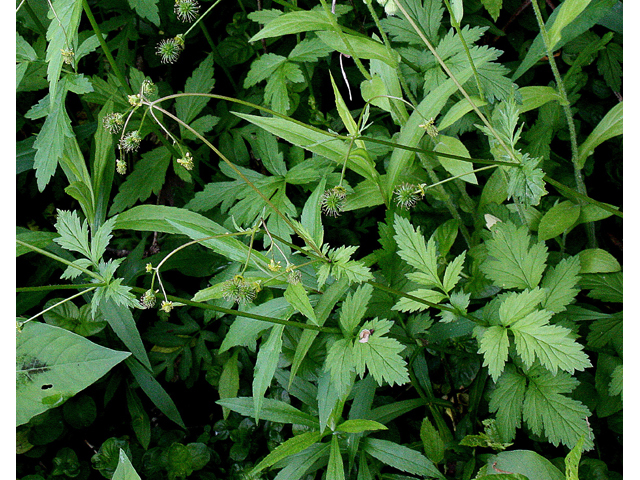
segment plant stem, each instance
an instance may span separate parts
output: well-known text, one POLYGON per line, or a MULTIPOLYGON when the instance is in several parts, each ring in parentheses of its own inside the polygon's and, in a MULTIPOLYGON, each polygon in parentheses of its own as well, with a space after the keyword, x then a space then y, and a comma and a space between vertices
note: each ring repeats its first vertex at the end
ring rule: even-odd
POLYGON ((218 0, 212 4, 203 14, 199 16, 197 20, 192 24, 191 25, 183 35, 185 38, 191 32, 210 11, 222 1, 223 0, 218 0))
POLYGON ((473 72, 481 100, 485 101, 484 91, 481 85, 479 75, 476 68, 471 55, 466 41, 463 36, 460 24, 455 17, 451 8, 450 2, 449 0, 445 0, 445 4, 450 16, 451 22, 452 25, 457 32, 473 72))
POLYGON ((83 295, 97 288, 97 286, 93 286, 88 288, 69 297, 60 301, 37 314, 22 322, 23 324, 28 322, 42 315, 48 311, 65 303, 73 299, 83 295))
POLYGON ((17 287, 16 290, 17 293, 26 292, 40 292, 44 291, 65 290, 82 288, 99 287, 106 286, 106 283, 86 283, 82 284, 69 284, 47 285, 40 286, 22 287, 17 287))
POLYGON ((70 266, 100 281, 104 280, 100 275, 74 263, 45 250, 39 248, 35 246, 29 244, 18 239, 16 239, 16 243, 17 243, 36 252, 53 259, 68 266, 70 266))
MULTIPOLYGON (((561 103, 566 119, 569 131, 572 156, 571 160, 574 168, 574 175, 577 191, 586 196, 588 196, 581 169, 578 163, 578 151, 577 136, 573 117, 570 104, 564 83, 557 66, 548 34, 539 6, 536 0, 532 0, 532 4, 544 44, 551 69, 559 92, 562 99, 561 103)), ((589 248, 597 248, 597 241, 595 235, 595 228, 593 222, 588 222, 586 226, 589 248)))
POLYGON ((212 55, 214 60, 222 69, 237 95, 239 88, 227 66, 225 61, 219 53, 205 25, 201 22, 200 27, 212 51, 212 55))

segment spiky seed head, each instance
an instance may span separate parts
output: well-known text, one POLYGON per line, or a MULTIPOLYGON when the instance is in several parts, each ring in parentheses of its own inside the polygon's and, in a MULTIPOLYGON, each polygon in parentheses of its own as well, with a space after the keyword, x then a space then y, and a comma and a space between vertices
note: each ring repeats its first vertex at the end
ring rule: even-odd
POLYGON ((69 65, 73 64, 75 54, 72 48, 64 48, 62 49, 61 50, 61 55, 63 58, 64 65, 65 64, 69 65))
POLYGON ((136 94, 132 95, 128 95, 128 103, 134 107, 138 107, 142 105, 142 98, 140 94, 136 94))
POLYGON ((140 304, 142 308, 147 309, 153 308, 154 307, 156 303, 156 299, 155 294, 157 291, 157 289, 155 293, 152 289, 148 289, 142 296, 140 300, 140 304))
POLYGON ((420 200, 424 197, 424 190, 418 185, 403 183, 394 190, 396 205, 401 208, 407 210, 411 208, 420 200))
POLYGON ((288 283, 293 284, 291 285, 296 285, 300 283, 302 279, 302 275, 300 271, 296 269, 297 270, 292 270, 289 272, 288 279, 288 283))
POLYGON ((256 282, 251 283, 246 281, 242 275, 236 275, 234 278, 225 282, 222 287, 222 292, 225 299, 239 304, 250 303, 255 298, 260 287, 256 282))
POLYGON ((184 43, 183 39, 181 44, 177 37, 163 40, 156 46, 156 54, 160 56, 162 63, 170 63, 172 64, 176 62, 180 54, 183 49, 184 43))
POLYGON ((138 130, 131 132, 127 133, 120 141, 119 146, 120 149, 126 152, 130 152, 137 151, 140 145, 142 139, 138 130))
POLYGON ((340 185, 331 189, 326 190, 321 197, 320 202, 322 212, 326 215, 335 217, 339 216, 342 211, 344 211, 346 194, 346 189, 340 185))
POLYGON ((122 128, 124 124, 124 114, 115 112, 106 115, 103 119, 103 127, 112 134, 118 133, 122 128))
POLYGON ((196 0, 176 0, 174 7, 174 12, 179 20, 183 22, 193 22, 197 17, 199 13, 200 5, 196 0))

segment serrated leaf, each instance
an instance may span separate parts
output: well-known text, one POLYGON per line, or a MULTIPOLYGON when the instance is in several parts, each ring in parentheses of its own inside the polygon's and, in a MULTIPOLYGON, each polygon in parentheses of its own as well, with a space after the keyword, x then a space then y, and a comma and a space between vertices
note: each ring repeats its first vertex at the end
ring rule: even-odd
POLYGON ((155 25, 156 27, 160 27, 160 20, 158 12, 158 0, 128 0, 130 7, 135 10, 140 17, 145 18, 155 25))
POLYGON ((571 228, 577 221, 580 215, 581 206, 569 201, 563 201, 549 209, 541 219, 538 228, 538 236, 539 240, 544 241, 560 235, 571 228))
MULTIPOLYGON (((435 0, 409 0, 402 3, 412 19, 419 25, 420 25, 428 39, 433 43, 437 43, 438 37, 438 31, 442 24, 444 9, 442 2, 435 0)), ((409 43, 420 47, 424 47, 424 43, 420 37, 405 18, 403 14, 399 11, 398 16, 385 18, 381 20, 384 30, 388 32, 396 42, 400 42, 409 43)))
POLYGON ((373 420, 361 419, 350 419, 343 422, 336 427, 336 431, 351 433, 358 433, 366 431, 387 430, 386 426, 378 422, 373 420))
POLYGON ((546 290, 546 297, 542 302, 542 307, 557 314, 566 310, 566 306, 570 304, 579 292, 579 290, 576 286, 579 280, 580 264, 579 257, 570 257, 561 261, 554 267, 549 268, 542 281, 541 287, 546 290))
POLYGON ((556 466, 550 461, 536 452, 529 450, 513 450, 500 453, 494 456, 490 456, 486 461, 487 475, 483 475, 475 480, 565 480, 564 476, 556 466), (495 469, 511 472, 518 472, 511 474, 500 474, 496 473, 495 469))
POLYGON ((526 226, 518 227, 510 223, 502 222, 492 228, 493 238, 486 242, 488 256, 480 266, 481 270, 497 285, 503 288, 516 288, 520 289, 535 288, 540 282, 547 257, 547 248, 541 241, 530 246, 530 238, 526 226))
POLYGON ((422 422, 420 430, 420 436, 426 456, 433 462, 436 464, 440 463, 444 458, 445 445, 443 440, 437 429, 433 426, 427 417, 425 417, 422 422))
POLYGON ((419 230, 414 230, 408 220, 396 215, 394 222, 394 228, 396 232, 394 238, 398 246, 398 254, 410 265, 416 268, 425 274, 424 281, 420 283, 426 286, 434 286, 443 287, 437 272, 437 257, 435 245, 435 240, 431 239, 425 246, 425 241, 423 236, 419 230))
POLYGON ((554 375, 539 367, 529 372, 529 385, 524 399, 523 410, 523 418, 533 433, 539 435, 543 432, 550 442, 556 447, 560 442, 572 449, 581 437, 585 436, 585 446, 587 450, 593 448, 592 436, 587 421, 590 412, 583 404, 562 394, 570 393, 579 383, 563 371, 554 375))
POLYGON ((91 255, 90 257, 95 264, 98 264, 104 253, 109 242, 112 237, 111 234, 118 216, 115 216, 105 222, 91 234, 91 255))
POLYGON ((607 302, 623 303, 623 279, 622 272, 615 273, 599 274, 585 274, 581 276, 580 285, 585 289, 589 289, 588 297, 607 302))
POLYGON ((497 381, 504 369, 505 364, 508 358, 509 338, 508 340, 507 329, 501 326, 490 326, 483 333, 479 343, 480 347, 478 352, 484 356, 483 366, 488 367, 489 373, 492 377, 494 381, 497 381))
POLYGON ((357 373, 362 377, 366 367, 380 386, 385 382, 392 386, 396 384, 401 385, 409 381, 409 376, 406 361, 399 355, 406 347, 397 340, 389 337, 383 336, 391 326, 392 321, 375 319, 364 324, 362 329, 367 329, 372 332, 368 337, 366 342, 362 341, 355 342, 353 348, 353 356, 357 373))
POLYGON ((109 215, 113 215, 126 209, 132 206, 138 201, 144 201, 153 194, 158 195, 164 183, 166 172, 170 162, 171 158, 169 151, 166 147, 159 147, 155 149, 144 153, 141 159, 136 164, 134 171, 126 177, 125 181, 121 185, 118 193, 115 197, 109 211, 109 215))
POLYGON ((501 11, 502 7, 502 0, 482 0, 482 3, 495 22, 497 21, 501 11))
POLYGON ((549 325, 548 320, 553 314, 544 310, 538 310, 511 324, 511 330, 514 334, 516 350, 527 366, 531 366, 537 357, 544 366, 554 374, 560 369, 572 374, 576 370, 581 371, 592 365, 588 357, 583 350, 583 346, 574 339, 570 330, 557 325, 549 325))
POLYGON ((611 381, 609 385, 609 389, 608 392, 610 396, 622 395, 623 389, 623 365, 616 366, 611 375, 611 381))
POLYGON ((288 58, 272 53, 267 53, 252 62, 251 67, 243 84, 244 88, 249 88, 261 81, 267 79, 277 70, 279 66, 286 62, 288 58))
POLYGON ((316 62, 319 58, 328 56, 333 50, 317 38, 306 38, 298 43, 289 54, 287 58, 291 61, 302 62, 316 62))
MULTIPOLYGON (((207 94, 212 90, 215 84, 214 74, 213 59, 213 55, 208 55, 192 73, 185 83, 184 93, 202 93, 207 94)), ((210 99, 209 97, 195 96, 183 96, 176 99, 176 112, 178 117, 186 123, 190 124, 204 108, 210 99)))
POLYGON ((26 324, 16 338, 16 426, 27 423, 33 416, 60 405, 69 398, 98 380, 114 366, 130 355, 128 352, 120 352, 103 347, 64 329, 33 321, 26 324))
POLYGON ((287 85, 288 82, 299 83, 304 81, 304 77, 298 65, 288 62, 280 64, 270 75, 264 90, 264 98, 266 103, 271 105, 272 109, 279 113, 286 114, 291 106, 287 85))
POLYGON ((499 316, 501 324, 507 327, 519 320, 532 313, 545 297, 545 292, 539 288, 518 293, 512 292, 504 296, 499 308, 499 316))
POLYGON ((606 45, 606 48, 600 51, 599 54, 597 64, 598 71, 604 78, 608 86, 615 92, 619 92, 622 85, 622 74, 623 72, 621 64, 623 60, 623 54, 622 45, 611 42, 606 45))
POLYGON ((594 321, 590 326, 590 331, 587 337, 587 343, 590 347, 597 348, 602 348, 608 343, 615 345, 615 341, 620 341, 623 337, 623 325, 622 314, 604 318, 600 318, 594 321))
POLYGON ((304 287, 301 283, 289 283, 284 293, 284 297, 292 306, 306 317, 315 325, 317 325, 317 320, 312 306, 307 293, 304 287))
MULTIPOLYGON (((430 307, 428 305, 406 297, 402 297, 398 301, 392 308, 392 310, 397 310, 405 312, 411 312, 424 310, 430 307)), ((426 301, 437 304, 447 297, 444 293, 428 289, 419 289, 408 293, 411 295, 426 301)))
POLYGON ((450 263, 446 267, 442 283, 444 288, 445 292, 450 292, 457 284, 460 278, 460 275, 464 266, 464 262, 466 257, 466 252, 464 252, 458 256, 450 263))
POLYGON ((335 249, 328 249, 326 253, 331 263, 323 263, 318 270, 318 285, 322 286, 325 282, 329 274, 333 275, 336 280, 343 278, 347 278, 350 283, 360 283, 374 278, 369 268, 360 261, 350 260, 351 256, 357 248, 356 246, 343 246, 335 249))
POLYGON ((520 201, 527 206, 535 206, 539 204, 542 196, 548 193, 545 188, 544 175, 544 171, 538 166, 542 158, 533 158, 525 153, 521 158, 521 163, 519 167, 511 167, 507 170, 508 180, 507 190, 509 197, 520 201))
POLYGON ((330 453, 327 468, 327 478, 334 480, 344 480, 345 478, 344 467, 339 444, 339 440, 337 436, 332 436, 331 440, 330 453))
POLYGON ((367 306, 371 298, 373 291, 373 287, 367 283, 363 285, 359 286, 353 294, 349 293, 343 302, 340 314, 340 321, 343 331, 346 336, 350 336, 352 333, 354 328, 360 323, 366 312, 367 306))
POLYGON ((497 412, 496 417, 497 426, 501 434, 503 441, 508 442, 512 441, 515 437, 516 429, 521 426, 523 404, 525 393, 526 381, 526 377, 518 373, 513 365, 507 365, 504 372, 500 377, 496 383, 496 388, 492 394, 489 406, 490 412, 497 412))
POLYGON ((325 370, 330 371, 332 383, 340 397, 344 397, 349 391, 349 387, 351 386, 352 378, 351 372, 355 369, 355 365, 352 353, 353 347, 352 343, 345 339, 339 339, 329 348, 325 362, 325 370))
POLYGON ((45 313, 42 315, 46 323, 57 327, 64 328, 83 337, 94 335, 103 330, 107 323, 100 317, 92 320, 89 310, 89 306, 85 304, 79 309, 72 301, 68 301, 51 309, 50 308, 63 299, 51 299, 45 305, 45 313))
POLYGON ((59 210, 57 221, 55 227, 60 236, 54 239, 55 243, 68 250, 77 252, 88 258, 91 258, 91 249, 89 243, 89 232, 86 220, 81 223, 76 211, 63 211, 59 210))
POLYGON ((445 477, 438 470, 431 461, 417 451, 391 441, 367 437, 363 442, 363 450, 376 459, 383 463, 408 473, 433 478, 444 479, 445 477))
MULTIPOLYGON (((64 62, 64 58, 61 54, 61 50, 70 48, 75 49, 77 41, 77 32, 80 21, 82 9, 82 0, 54 0, 52 6, 55 11, 55 16, 50 8, 46 16, 51 20, 48 27, 46 36, 48 43, 46 56, 47 68, 47 79, 49 83, 49 94, 54 98, 58 98, 59 94, 58 88, 58 83, 64 62)), ((64 101, 62 105, 58 105, 58 110, 64 110, 64 101)))

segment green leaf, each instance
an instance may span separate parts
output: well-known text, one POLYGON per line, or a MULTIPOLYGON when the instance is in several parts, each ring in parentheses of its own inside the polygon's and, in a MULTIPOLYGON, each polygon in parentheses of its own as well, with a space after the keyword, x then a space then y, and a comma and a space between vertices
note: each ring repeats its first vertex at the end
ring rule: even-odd
MULTIPOLYGON (((357 125, 350 112, 331 74, 330 73, 330 78, 334 94, 337 111, 343 123, 350 135, 358 135, 358 130, 357 125)), ((355 142, 360 148, 364 148, 364 142, 360 139, 355 142)))
POLYGON ((591 155, 596 147, 607 140, 618 135, 622 135, 623 131, 623 103, 619 102, 606 114, 587 138, 580 146, 577 163, 579 168, 583 168, 587 158, 591 155))
MULTIPOLYGON (((393 310, 397 310, 405 312, 411 312, 424 310, 430 307, 428 305, 406 297, 402 297, 398 301, 392 308, 393 310)), ((426 289, 417 289, 408 293, 411 295, 432 303, 437 304, 447 297, 445 294, 434 290, 426 289)))
POLYGON ((425 286, 433 286, 442 287, 442 283, 439 278, 437 271, 437 258, 435 240, 431 239, 425 246, 425 240, 419 229, 415 230, 408 220, 399 216, 396 213, 394 221, 394 228, 396 232, 394 238, 398 246, 398 255, 410 265, 424 273, 420 283, 425 286))
POLYGON ((119 458, 118 465, 114 473, 113 472, 112 480, 140 480, 140 476, 138 475, 126 454, 121 447, 119 450, 119 458))
POLYGON ((623 60, 623 56, 622 45, 611 42, 606 45, 606 48, 600 51, 599 54, 597 64, 598 71, 604 78, 608 86, 615 92, 619 92, 622 85, 622 68, 621 64, 623 60))
POLYGON ((526 381, 526 377, 517 372, 513 365, 507 365, 504 372, 500 377, 496 383, 496 388, 492 394, 489 404, 489 411, 493 412, 497 412, 496 417, 497 426, 504 442, 510 442, 515 438, 516 428, 521 427, 523 404, 525 395, 526 381))
POLYGON ((620 342, 623 337, 623 326, 622 315, 621 314, 604 317, 606 318, 600 318, 593 322, 590 327, 590 331, 587 337, 587 343, 590 347, 597 348, 601 348, 608 344, 615 346, 616 342, 620 342))
MULTIPOLYGON (((75 50, 77 42, 77 32, 82 11, 82 0, 54 0, 52 7, 56 14, 56 16, 50 8, 46 16, 51 20, 48 27, 46 36, 48 43, 46 56, 47 68, 47 78, 49 82, 49 93, 52 98, 59 98, 60 93, 58 89, 58 83, 64 62, 61 50, 70 48, 75 50)), ((64 102, 60 102, 63 104, 57 104, 56 110, 65 110, 64 102)))
POLYGON ((151 439, 151 427, 149 417, 140 399, 133 389, 128 385, 126 392, 127 405, 131 418, 131 426, 135 433, 138 440, 143 447, 148 450, 151 439))
POLYGON ((358 287, 356 291, 348 294, 343 303, 340 313, 340 323, 344 333, 347 337, 351 335, 355 327, 360 323, 366 312, 367 306, 371 298, 373 291, 373 287, 367 283, 358 287))
POLYGON ((559 11, 552 25, 548 29, 548 38, 550 43, 551 51, 555 50, 555 46, 561 41, 561 31, 577 18, 592 0, 565 0, 560 6, 559 11))
MULTIPOLYGON (((297 409, 289 404, 276 400, 265 398, 263 401, 259 419, 280 423, 287 423, 295 425, 303 425, 315 429, 319 428, 317 419, 312 416, 297 409)), ((220 399, 216 403, 240 414, 244 416, 255 417, 252 397, 239 397, 232 399, 220 399)))
POLYGON ((175 404, 169 395, 161 385, 146 368, 141 365, 139 361, 130 358, 125 361, 133 376, 138 384, 153 403, 157 406, 159 410, 171 420, 181 427, 186 428, 183 422, 175 404))
POLYGON ((581 206, 567 200, 555 205, 547 211, 540 221, 538 228, 538 237, 540 241, 545 241, 549 239, 557 237, 574 226, 578 220, 580 214, 581 206))
POLYGON ((339 397, 343 397, 349 393, 352 381, 352 373, 355 369, 355 365, 353 357, 353 343, 346 339, 340 339, 332 344, 327 353, 324 368, 331 373, 331 381, 332 385, 336 390, 339 397))
POLYGON ((262 30, 261 30, 248 41, 253 42, 263 39, 315 30, 332 29, 333 27, 331 22, 327 17, 324 11, 313 10, 315 11, 296 11, 287 13, 279 16, 268 22, 262 30))
POLYGON ((376 459, 383 463, 408 473, 433 478, 444 479, 445 477, 438 470, 429 459, 418 452, 405 446, 389 441, 368 437, 363 440, 363 450, 376 459))
POLYGON ((328 56, 333 50, 317 38, 306 38, 297 44, 289 54, 287 58, 291 61, 302 62, 317 62, 319 58, 328 56))
POLYGON ((520 293, 512 292, 501 297, 502 301, 499 308, 499 315, 500 323, 506 327, 512 326, 515 322, 524 318, 528 315, 535 311, 535 309, 541 302, 545 296, 545 292, 538 287, 530 291, 526 290, 520 293))
POLYGON ((302 210, 300 219, 302 227, 309 233, 311 239, 318 247, 322 245, 324 237, 324 229, 322 223, 322 218, 320 202, 320 198, 324 192, 326 184, 326 178, 323 177, 319 182, 317 186, 307 200, 302 210))
POLYGON ((422 422, 420 430, 420 436, 426 456, 435 464, 442 462, 444 458, 444 453, 445 447, 443 439, 435 427, 431 423, 427 417, 425 417, 422 422))
MULTIPOLYGON (((220 399, 232 398, 236 397, 239 389, 238 354, 240 350, 235 350, 233 354, 225 363, 223 367, 219 382, 218 391, 220 399)), ((223 417, 225 421, 229 414, 229 409, 223 406, 223 417)))
POLYGON ((376 421, 363 419, 351 419, 343 422, 336 427, 336 431, 344 432, 349 433, 358 433, 366 431, 387 430, 386 426, 376 421))
POLYGON ((501 326, 490 326, 483 333, 479 343, 480 347, 478 352, 484 356, 483 366, 487 366, 490 374, 495 382, 499 378, 503 371, 506 362, 508 358, 508 353, 509 341, 507 333, 507 329, 501 326))
MULTIPOLYGON (((63 78, 56 90, 56 94, 53 98, 49 113, 32 147, 36 150, 33 167, 36 171, 36 176, 39 190, 43 191, 55 172, 64 151, 66 138, 73 138, 74 134, 71 128, 71 122, 65 108, 65 101, 67 92, 66 83, 66 79, 63 78)), ((52 25, 58 23, 56 22, 51 22, 52 25)))
POLYGON ((544 277, 541 285, 546 291, 546 297, 542 303, 542 307, 557 314, 566 310, 566 306, 570 304, 579 292, 577 285, 579 280, 580 266, 580 261, 578 256, 564 259, 554 267, 549 268, 544 277))
POLYGON ((252 62, 251 67, 243 84, 244 88, 249 88, 259 82, 269 78, 279 67, 287 61, 287 58, 273 53, 267 53, 252 62))
POLYGON ((282 348, 282 334, 284 330, 284 325, 274 325, 266 342, 261 345, 257 356, 252 387, 253 392, 254 410, 254 417, 257 424, 260 417, 260 412, 265 393, 271 382, 277 366, 282 348))
POLYGON ((537 366, 528 373, 529 385, 526 392, 523 407, 523 417, 529 427, 534 434, 539 435, 543 432, 550 442, 556 446, 561 443, 571 448, 575 446, 582 436, 585 436, 585 446, 587 450, 593 448, 592 434, 586 418, 590 415, 589 410, 580 402, 564 395, 569 393, 578 385, 578 381, 563 372, 553 374, 537 366))
POLYGON ((140 17, 145 18, 155 25, 156 27, 160 27, 160 19, 158 13, 158 0, 128 0, 130 7, 135 10, 140 17))
POLYGON ((330 454, 328 462, 327 471, 327 478, 334 480, 344 480, 345 478, 344 467, 339 445, 339 440, 337 436, 332 436, 331 441, 330 454))
MULTIPOLYGON (((547 31, 553 30, 560 34, 560 38, 556 38, 557 42, 551 46, 553 51, 560 49, 567 43, 589 29, 594 25, 616 4, 617 0, 592 0, 580 14, 567 24, 566 21, 572 18, 572 14, 578 9, 588 0, 578 0, 570 2, 565 2, 558 8, 556 8, 550 16, 546 23, 547 31), (565 3, 568 3, 566 14, 563 14, 562 28, 554 28, 553 25, 557 20, 562 8, 565 3)), ((513 81, 517 80, 543 57, 547 54, 541 34, 538 34, 534 41, 527 51, 527 55, 518 67, 512 78, 513 81)))
POLYGON ((399 56, 394 50, 392 55, 384 44, 367 37, 361 36, 357 36, 345 33, 341 36, 337 32, 331 31, 318 31, 316 34, 320 40, 328 46, 345 55, 354 55, 361 59, 375 59, 383 62, 393 68, 398 66, 399 56), (346 45, 343 39, 344 37, 351 48, 346 45))
POLYGON ((580 274, 601 273, 611 273, 620 272, 622 268, 617 260, 608 252, 601 249, 595 248, 582 250, 578 255, 580 263, 580 274))
POLYGON ((565 458, 565 472, 566 480, 579 480, 578 473, 579 466, 584 442, 584 437, 581 437, 580 439, 567 455, 565 458))
POLYGON ((497 21, 503 4, 502 0, 482 0, 482 3, 495 22, 497 21))
POLYGON ((581 371, 591 366, 588 356, 584 353, 582 345, 577 342, 569 329, 556 325, 549 325, 548 321, 553 313, 541 310, 529 314, 511 325, 511 330, 514 334, 516 350, 527 366, 531 366, 536 356, 544 366, 554 374, 560 369, 572 373, 576 370, 581 371))
POLYGON ((516 288, 520 289, 535 288, 540 282, 547 257, 547 248, 542 241, 530 246, 530 237, 526 226, 517 227, 510 223, 502 222, 495 225, 492 231, 494 237, 486 242, 488 256, 479 267, 483 273, 497 285, 503 288, 516 288))
POLYGON ((520 114, 540 107, 551 101, 561 101, 561 97, 555 88, 545 86, 528 86, 517 89, 522 98, 522 105, 517 106, 520 114))
POLYGON ((101 316, 106 320, 120 339, 140 362, 151 371, 151 365, 131 311, 125 306, 117 304, 114 300, 108 298, 100 303, 101 316))
POLYGON ((58 211, 58 218, 55 227, 61 237, 53 239, 56 243, 67 250, 77 252, 86 257, 91 259, 91 250, 89 244, 89 235, 88 226, 86 220, 81 223, 76 211, 58 211))
POLYGON ((611 375, 611 381, 609 385, 609 389, 608 392, 610 396, 622 395, 623 389, 623 365, 616 366, 611 375))
POLYGON ((527 450, 513 450, 500 453, 494 456, 489 457, 486 464, 487 470, 491 475, 480 477, 484 480, 519 480, 524 476, 529 480, 565 480, 564 475, 548 460, 539 454, 535 452, 527 450), (501 475, 495 475, 494 466, 502 471, 513 472, 518 477, 500 479, 501 475))
POLYGON ((96 264, 98 264, 106 250, 108 244, 112 237, 111 233, 117 217, 113 217, 102 224, 98 228, 94 230, 91 236, 91 260, 96 264))
POLYGON ((257 465, 251 470, 250 475, 256 475, 265 469, 269 468, 276 463, 307 448, 317 442, 319 442, 322 437, 321 433, 317 431, 312 431, 296 435, 279 445, 272 451, 257 465))
MULTIPOLYGON (((192 73, 185 83, 184 94, 193 93, 207 94, 212 90, 215 84, 213 61, 213 55, 208 55, 192 73)), ((189 125, 205 107, 211 98, 200 96, 181 96, 176 99, 176 112, 178 117, 189 125)))
MULTIPOLYGON (((35 231, 19 228, 17 230, 16 239, 40 248, 45 248, 50 245, 55 238, 59 235, 53 232, 35 231)), ((16 245, 16 257, 26 254, 33 251, 27 247, 17 244, 16 245)))
POLYGON ((380 320, 376 319, 364 323, 363 328, 372 332, 365 341, 361 338, 353 347, 353 355, 356 371, 360 376, 364 376, 365 366, 380 386, 385 382, 392 386, 395 384, 402 385, 410 381, 406 363, 400 354, 405 349, 404 345, 394 338, 383 336, 390 328, 393 322, 386 320, 380 320))
POLYGON ((464 266, 464 262, 466 257, 466 252, 464 252, 458 256, 450 263, 446 267, 444 275, 442 284, 445 292, 450 292, 457 284, 460 278, 460 275, 464 266))
POLYGON ((459 25, 463 17, 464 13, 464 6, 462 0, 451 0, 451 8, 453 16, 455 23, 459 25))
POLYGON ((300 83, 304 82, 304 77, 299 66, 291 62, 286 61, 278 66, 275 71, 270 74, 264 90, 264 96, 265 102, 271 106, 273 110, 279 113, 286 114, 289 110, 291 106, 288 90, 288 83, 300 83))
MULTIPOLYGON (((412 19, 419 25, 430 42, 437 43, 438 37, 438 32, 442 24, 444 10, 443 3, 438 0, 406 0, 403 5, 412 19)), ((388 32, 396 42, 407 43, 423 48, 424 44, 422 40, 402 13, 398 11, 398 16, 388 17, 381 20, 384 30, 388 32)))
POLYGON ((153 194, 158 195, 164 183, 166 172, 170 162, 171 156, 167 147, 159 147, 142 155, 142 159, 137 162, 134 171, 127 176, 114 200, 112 205, 109 211, 109 215, 113 215, 126 209, 132 206, 138 201, 143 201, 149 198, 153 194))
POLYGON ((588 297, 607 302, 623 303, 623 281, 621 272, 606 274, 582 274, 580 282, 581 287, 590 291, 587 295, 588 297))
MULTIPOLYGON (((66 329, 84 337, 94 335, 103 330, 106 326, 106 322, 99 316, 95 319, 91 318, 90 307, 88 304, 83 305, 80 309, 70 300, 47 311, 42 315, 47 324, 66 329)), ((45 310, 61 301, 63 299, 50 299, 45 305, 45 310)))
POLYGON ((33 321, 24 325, 22 331, 17 333, 16 344, 16 426, 27 423, 31 418, 51 408, 57 407, 69 398, 98 380, 112 368, 130 355, 128 352, 120 352, 103 347, 64 329, 33 321))
POLYGON ((297 310, 307 317, 313 324, 317 325, 317 320, 315 316, 315 313, 311 304, 307 293, 303 285, 300 283, 293 284, 288 284, 284 294, 285 299, 297 310))
MULTIPOLYGON (((436 153, 436 157, 445 170, 449 172, 452 176, 456 176, 466 182, 477 185, 477 179, 473 170, 473 163, 439 156, 436 153)), ((467 149, 459 139, 443 135, 438 135, 437 143, 434 152, 438 152, 455 155, 463 157, 470 158, 470 155, 467 149)))
POLYGON ((351 257, 358 247, 356 246, 344 246, 334 249, 325 248, 325 253, 329 259, 329 263, 323 263, 318 270, 318 285, 322 287, 330 273, 338 280, 346 277, 350 283, 360 283, 369 280, 373 278, 371 271, 362 261, 351 260, 351 257))

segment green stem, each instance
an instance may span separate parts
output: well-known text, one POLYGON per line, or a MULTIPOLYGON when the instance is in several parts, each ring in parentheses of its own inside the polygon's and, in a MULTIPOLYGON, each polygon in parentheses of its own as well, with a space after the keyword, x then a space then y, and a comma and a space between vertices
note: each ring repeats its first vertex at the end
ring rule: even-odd
POLYGON ((552 185, 567 197, 574 197, 581 201, 594 205, 613 214, 623 219, 623 213, 611 206, 593 199, 577 191, 572 189, 557 181, 547 175, 546 174, 543 178, 546 182, 552 185))
POLYGON ((96 286, 91 286, 93 287, 88 288, 69 297, 60 301, 37 314, 24 321, 22 324, 26 323, 30 321, 59 306, 73 299, 83 295, 97 288, 96 286))
MULTIPOLYGON (((570 104, 564 83, 557 66, 554 56, 548 33, 537 1, 533 0, 532 4, 547 54, 548 60, 562 100, 561 103, 566 119, 569 131, 572 156, 571 160, 574 168, 574 176, 577 190, 582 194, 587 196, 587 192, 586 187, 578 161, 579 156, 576 130, 570 104)), ((593 222, 588 222, 586 225, 589 247, 594 248, 598 247, 595 235, 595 228, 593 222)))
POLYGON ((17 287, 16 290, 17 293, 26 292, 38 292, 60 290, 65 290, 82 288, 99 287, 106 286, 106 283, 86 283, 82 284, 69 284, 47 285, 41 286, 21 287, 17 287))
POLYGON ((335 31, 336 31, 345 45, 350 55, 354 60, 358 68, 366 80, 371 80, 371 76, 364 66, 359 58, 355 54, 348 39, 346 37, 341 27, 337 22, 335 15, 331 11, 328 5, 325 0, 320 0, 324 10, 335 31))
POLYGON ((104 280, 101 276, 87 269, 50 252, 29 244, 18 239, 16 239, 16 243, 36 252, 41 254, 50 258, 73 268, 79 270, 88 275, 100 281, 104 280))
POLYGON ((188 34, 192 31, 209 12, 223 0, 218 0, 212 4, 203 14, 199 16, 197 20, 192 24, 191 25, 183 35, 186 38, 188 34))
MULTIPOLYGON (((164 109, 155 104, 161 100, 157 100, 153 102, 146 103, 150 108, 154 108, 166 115, 190 131, 213 151, 217 155, 248 185, 264 200, 266 204, 270 206, 276 214, 280 216, 283 220, 296 234, 302 238, 304 238, 298 231, 294 224, 271 202, 269 198, 264 195, 243 173, 212 144, 198 132, 180 119, 164 109)), ((328 260, 317 247, 311 245, 315 252, 324 259, 328 260)))
POLYGON ((474 75, 481 100, 485 101, 484 91, 481 85, 479 75, 476 68, 471 55, 466 41, 463 36, 462 31, 460 27, 460 23, 456 20, 451 8, 450 2, 449 0, 445 0, 445 4, 450 16, 451 22, 459 37, 462 45, 464 49, 474 75))
POLYGON ((211 49, 213 58, 216 63, 221 67, 226 76, 235 92, 237 93, 239 92, 239 88, 227 66, 225 61, 218 51, 208 31, 208 30, 204 24, 200 24, 201 29, 211 49))

